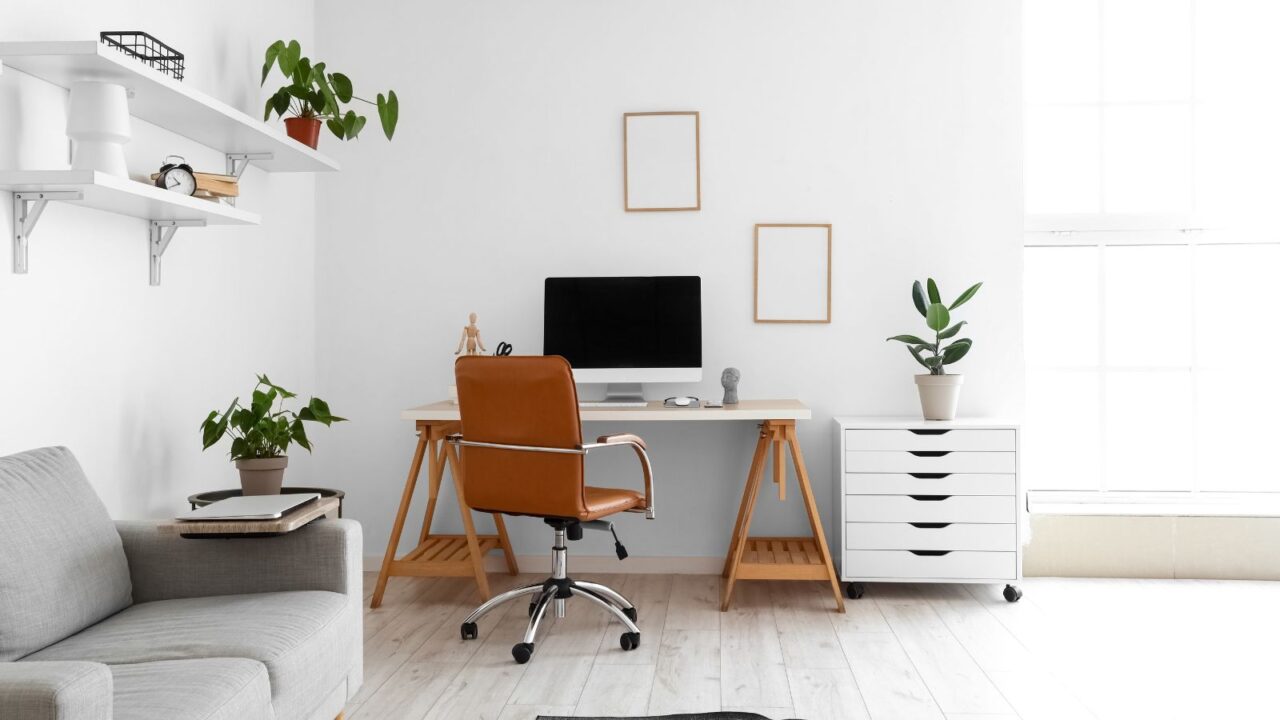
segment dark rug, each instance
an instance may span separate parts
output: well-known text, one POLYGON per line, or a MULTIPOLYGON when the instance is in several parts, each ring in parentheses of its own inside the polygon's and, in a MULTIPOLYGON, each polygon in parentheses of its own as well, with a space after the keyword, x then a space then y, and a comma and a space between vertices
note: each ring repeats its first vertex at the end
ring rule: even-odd
POLYGON ((737 712, 712 712, 710 713, 680 714, 655 716, 604 717, 600 716, 538 716, 538 720, 769 720, 769 718, 755 713, 737 712))

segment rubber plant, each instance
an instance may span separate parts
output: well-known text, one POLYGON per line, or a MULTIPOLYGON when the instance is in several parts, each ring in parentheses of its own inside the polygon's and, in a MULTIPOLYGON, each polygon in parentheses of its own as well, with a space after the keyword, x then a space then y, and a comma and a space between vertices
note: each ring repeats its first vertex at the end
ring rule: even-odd
POLYGON ((373 101, 354 95, 351 79, 341 73, 328 71, 326 65, 302 56, 299 42, 278 40, 267 47, 260 85, 264 85, 273 67, 278 67, 290 83, 279 88, 266 102, 263 120, 269 120, 273 112, 282 117, 289 116, 321 120, 341 141, 357 138, 367 122, 365 117, 346 106, 355 100, 375 107, 384 133, 388 140, 392 139, 398 120, 398 99, 394 90, 377 94, 373 101))
POLYGON ((925 319, 926 325, 935 334, 932 342, 915 335, 905 334, 891 337, 886 340, 904 343, 915 360, 932 375, 945 375, 945 366, 954 364, 967 355, 972 346, 972 339, 964 337, 944 343, 958 335, 967 321, 952 323, 951 312, 973 298, 984 283, 976 283, 963 292, 949 305, 942 302, 936 282, 930 277, 925 286, 915 280, 912 289, 912 300, 917 310, 925 319))
POLYGON ((296 411, 284 407, 284 402, 298 396, 274 383, 264 374, 257 377, 258 382, 253 391, 250 406, 244 407, 236 397, 223 412, 211 411, 201 425, 204 449, 206 450, 228 435, 232 438, 230 452, 231 460, 271 458, 282 457, 293 442, 311 452, 311 442, 306 433, 304 423, 311 422, 327 426, 346 419, 332 414, 327 403, 319 398, 312 397, 304 407, 296 411))

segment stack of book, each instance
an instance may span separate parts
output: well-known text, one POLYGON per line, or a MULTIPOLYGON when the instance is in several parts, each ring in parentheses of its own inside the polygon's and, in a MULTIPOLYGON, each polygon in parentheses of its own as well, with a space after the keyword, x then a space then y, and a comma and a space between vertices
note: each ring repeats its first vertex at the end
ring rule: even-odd
MULTIPOLYGON (((216 202, 224 198, 233 198, 238 197, 238 178, 232 175, 198 172, 193 172, 196 183, 196 191, 192 196, 216 202)), ((158 173, 150 175, 153 182, 158 178, 158 173)))

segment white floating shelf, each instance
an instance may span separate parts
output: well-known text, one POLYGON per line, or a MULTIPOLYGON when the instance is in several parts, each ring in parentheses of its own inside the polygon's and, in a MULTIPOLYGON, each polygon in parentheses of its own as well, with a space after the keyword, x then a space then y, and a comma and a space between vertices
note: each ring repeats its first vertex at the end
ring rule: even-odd
POLYGON ((49 42, 0 42, 0 60, 8 67, 68 89, 74 81, 96 80, 122 84, 131 91, 130 108, 131 115, 227 154, 271 154, 271 159, 254 159, 253 164, 269 172, 314 172, 339 170, 339 163, 290 138, 280 130, 147 66, 115 49, 92 40, 49 42))
POLYGON ((260 225, 260 216, 226 204, 182 195, 141 182, 92 171, 71 170, 46 171, 0 170, 0 190, 24 194, 73 191, 81 193, 83 199, 64 201, 108 212, 155 221, 201 221, 207 225, 260 225))
POLYGON ((52 171, 10 171, 0 171, 0 190, 13 192, 12 236, 13 240, 13 269, 16 274, 27 274, 29 238, 49 203, 71 203, 98 210, 147 220, 150 261, 150 285, 160 285, 162 258, 179 228, 213 225, 258 225, 260 216, 225 204, 186 196, 141 182, 93 171, 74 170, 52 171))

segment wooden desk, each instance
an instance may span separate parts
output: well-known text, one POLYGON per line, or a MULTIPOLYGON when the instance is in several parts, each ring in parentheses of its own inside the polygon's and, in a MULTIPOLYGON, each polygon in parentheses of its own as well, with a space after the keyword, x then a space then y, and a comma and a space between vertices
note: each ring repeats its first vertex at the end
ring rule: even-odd
MULTIPOLYGON (((748 421, 758 422, 758 436, 723 571, 725 579, 721 610, 729 609, 736 581, 760 579, 797 580, 827 580, 831 586, 838 611, 844 612, 844 603, 795 431, 796 421, 811 419, 812 412, 799 400, 745 400, 737 405, 720 408, 665 408, 660 400, 643 407, 581 407, 581 421, 647 422, 748 421), (771 468, 780 499, 786 499, 785 456, 789 450, 812 533, 809 537, 750 537, 748 531, 767 466, 771 468)), ((502 549, 510 573, 519 572, 501 516, 494 514, 497 535, 478 536, 461 491, 459 462, 455 451, 443 438, 460 430, 458 406, 446 400, 405 410, 400 417, 415 422, 419 439, 370 607, 379 607, 390 576, 474 576, 483 598, 489 596, 482 555, 502 549), (464 536, 432 536, 429 531, 446 461, 450 468, 463 519, 464 536), (430 485, 427 508, 418 546, 400 559, 395 557, 424 456, 428 459, 430 485)))

